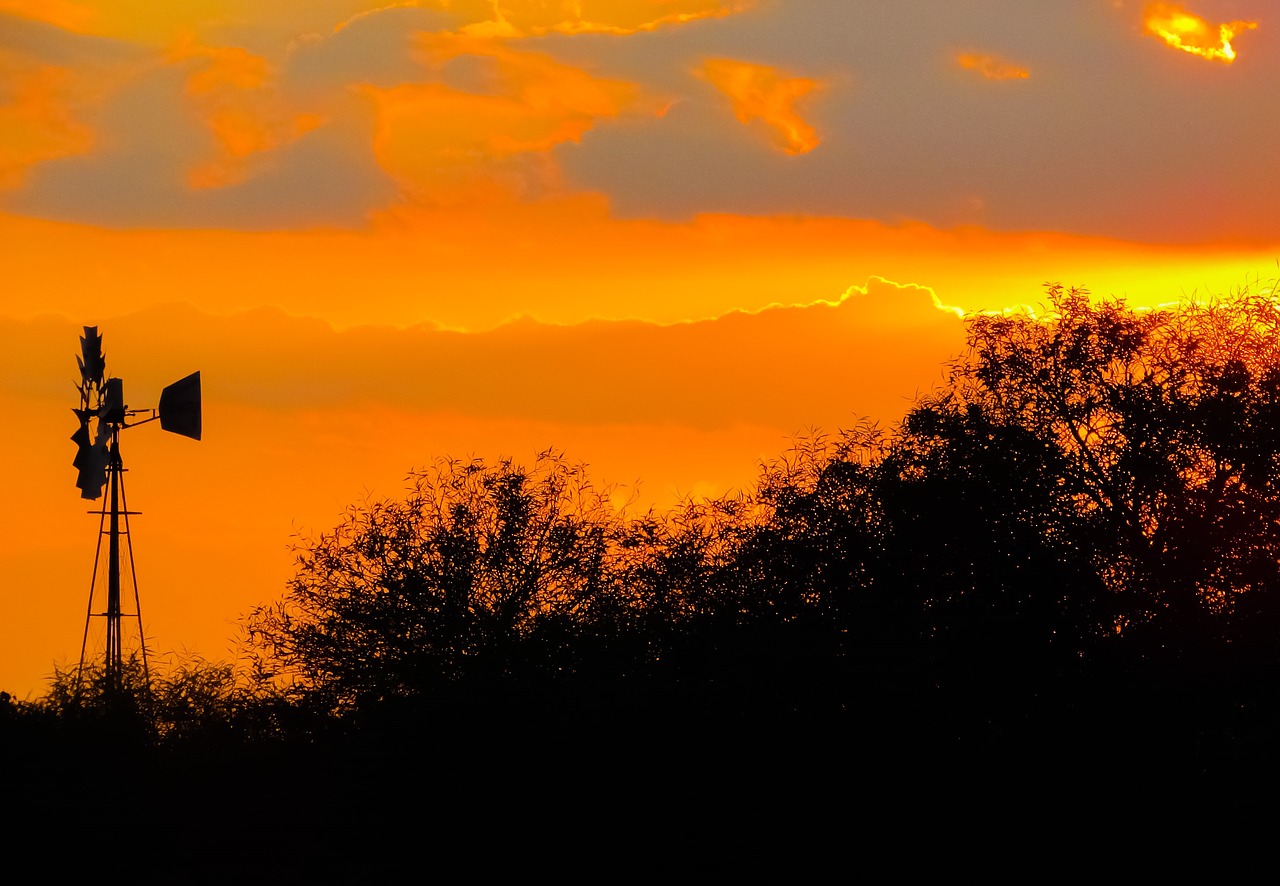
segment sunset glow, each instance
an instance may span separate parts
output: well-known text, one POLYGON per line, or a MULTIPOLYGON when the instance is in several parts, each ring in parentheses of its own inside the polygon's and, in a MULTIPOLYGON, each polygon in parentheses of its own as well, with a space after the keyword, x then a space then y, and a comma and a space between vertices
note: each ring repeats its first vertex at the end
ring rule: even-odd
POLYGON ((1144 27, 1147 33, 1160 38, 1170 46, 1208 60, 1232 63, 1238 55, 1231 42, 1239 33, 1258 28, 1258 23, 1254 21, 1234 21, 1215 25, 1178 5, 1164 2, 1148 3, 1144 11, 1144 27))
MULTIPOLYGON (((1266 285, 1280 272, 1280 170, 1268 151, 1280 122, 1265 113, 1280 67, 1261 30, 1233 68, 1185 63, 1149 39, 1225 64, 1255 20, 1214 24, 1215 9, 1156 3, 966 4, 963 14, 933 0, 870 4, 729 0, 442 0, 268 4, 221 0, 180 3, 0 0, 0 402, 14 420, 2 446, 17 470, 0 528, 9 619, 0 624, 0 690, 38 692, 53 663, 77 654, 96 530, 74 488, 74 359, 83 326, 100 326, 111 372, 126 380, 131 403, 150 408, 169 382, 202 371, 206 430, 199 444, 147 427, 123 435, 145 619, 156 646, 224 657, 240 614, 277 594, 294 572, 291 537, 331 526, 353 501, 401 494, 407 472, 445 456, 528 459, 552 446, 585 463, 617 502, 641 509, 751 488, 761 467, 797 438, 873 421, 888 429, 941 380, 965 341, 962 314, 1041 304, 1048 281, 1148 305, 1266 285), (1248 119, 1249 139, 1221 134, 1248 119)), ((1230 15, 1262 19, 1265 4, 1240 0, 1230 15)))

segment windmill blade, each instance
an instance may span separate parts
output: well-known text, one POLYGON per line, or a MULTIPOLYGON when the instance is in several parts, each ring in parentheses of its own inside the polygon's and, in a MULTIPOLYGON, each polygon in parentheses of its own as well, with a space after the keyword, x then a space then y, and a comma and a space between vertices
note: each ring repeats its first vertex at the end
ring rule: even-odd
POLYGON ((105 371, 105 358, 101 350, 102 337, 98 334, 96 326, 84 326, 84 335, 80 338, 82 355, 77 360, 84 383, 91 383, 101 386, 105 371))
POLYGON ((87 424, 83 422, 70 439, 77 444, 77 452, 72 465, 77 468, 78 473, 76 485, 81 491, 81 497, 85 499, 96 499, 100 497, 102 489, 106 482, 106 475, 109 458, 109 437, 100 433, 97 441, 92 441, 87 424))

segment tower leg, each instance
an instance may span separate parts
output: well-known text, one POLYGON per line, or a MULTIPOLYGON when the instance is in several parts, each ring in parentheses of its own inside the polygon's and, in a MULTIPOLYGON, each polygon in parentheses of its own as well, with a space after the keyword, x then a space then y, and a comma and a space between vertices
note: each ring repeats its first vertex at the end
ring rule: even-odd
POLYGON ((85 689, 85 670, 91 619, 95 617, 106 618, 106 631, 101 692, 111 700, 120 701, 127 693, 125 674, 122 595, 122 551, 121 538, 123 534, 129 561, 129 577, 132 582, 143 676, 142 692, 150 693, 149 666, 141 615, 140 600, 129 525, 129 515, 123 477, 124 471, 119 449, 119 430, 115 429, 111 439, 108 466, 108 490, 100 513, 99 534, 77 679, 77 692, 85 689), (107 542, 107 575, 106 606, 104 611, 93 612, 104 537, 107 542))
POLYGON ((107 691, 117 697, 121 689, 123 664, 121 651, 120 564, 120 492, 121 464, 119 452, 118 431, 113 436, 110 453, 109 478, 111 505, 109 534, 107 619, 107 634, 105 658, 105 674, 107 691))

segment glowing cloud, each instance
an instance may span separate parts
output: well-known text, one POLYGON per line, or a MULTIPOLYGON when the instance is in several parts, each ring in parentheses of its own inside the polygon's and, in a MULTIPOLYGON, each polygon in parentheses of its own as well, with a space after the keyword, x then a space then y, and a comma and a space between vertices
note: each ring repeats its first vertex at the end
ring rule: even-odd
POLYGON ((440 4, 453 13, 464 16, 468 23, 463 30, 471 36, 504 37, 543 34, 550 32, 571 33, 587 32, 625 34, 653 30, 662 26, 733 14, 748 5, 742 0, 465 0, 449 2, 440 4))
POLYGON ((19 187, 27 169, 37 163, 58 157, 81 153, 89 149, 93 140, 92 130, 77 119, 74 109, 78 103, 77 94, 82 91, 73 72, 65 67, 29 62, 0 51, 0 110, 0 189, 19 187))
POLYGON ((1251 21, 1235 21, 1215 25, 1175 4, 1160 2, 1148 3, 1144 10, 1144 29, 1147 34, 1160 38, 1170 46, 1208 60, 1230 63, 1235 60, 1237 54, 1231 43, 1232 39, 1243 31, 1256 29, 1259 23, 1251 21))
POLYGON ((168 54, 173 62, 196 60, 196 69, 187 82, 187 95, 204 117, 216 140, 220 156, 191 170, 188 179, 190 186, 197 189, 221 187, 239 182, 249 174, 249 157, 276 148, 315 128, 321 121, 316 115, 290 113, 283 107, 274 87, 272 69, 265 60, 240 48, 202 46, 185 40, 168 54))
POLYGON ((1009 62, 992 55, 979 53, 961 53, 956 55, 956 61, 962 69, 977 71, 986 79, 994 80, 1025 79, 1029 77, 1030 73, 1028 69, 1009 62))
POLYGON ((474 189, 477 184, 503 192, 519 191, 528 174, 554 179, 556 173, 546 152, 558 143, 576 141, 599 120, 646 107, 637 87, 625 82, 602 79, 543 54, 514 50, 501 41, 437 35, 422 37, 423 61, 434 70, 460 59, 470 64, 479 81, 472 90, 455 89, 441 82, 405 83, 387 89, 365 88, 377 106, 376 156, 383 168, 414 189, 437 197, 461 190, 468 199, 480 196, 474 189))
POLYGON ((721 58, 706 60, 701 71, 704 77, 729 98, 738 120, 745 125, 760 119, 771 131, 775 145, 787 154, 800 155, 812 151, 821 141, 813 128, 794 110, 796 102, 820 86, 819 80, 800 77, 788 77, 774 67, 721 58))
POLYGON ((7 13, 34 21, 39 21, 72 31, 79 31, 84 29, 92 19, 92 12, 81 5, 63 0, 0 0, 0 13, 7 13))

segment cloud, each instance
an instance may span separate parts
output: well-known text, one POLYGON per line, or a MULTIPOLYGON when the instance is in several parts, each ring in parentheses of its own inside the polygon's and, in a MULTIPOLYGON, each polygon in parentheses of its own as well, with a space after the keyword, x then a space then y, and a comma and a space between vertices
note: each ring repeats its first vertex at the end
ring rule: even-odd
POLYGON ((556 30, 578 33, 585 28, 583 16, 598 15, 623 31, 662 18, 708 15, 726 4, 664 0, 616 4, 548 3, 450 3, 444 11, 392 6, 358 15, 329 35, 296 42, 281 72, 282 90, 301 105, 321 113, 328 98, 353 88, 373 102, 378 122, 372 147, 378 160, 411 199, 452 206, 537 196, 559 187, 560 172, 549 150, 560 143, 576 141, 605 118, 662 113, 667 101, 623 80, 598 76, 585 67, 562 63, 547 53, 525 49, 518 35, 556 30))
POLYGON ((186 0, 180 3, 156 3, 149 0, 0 0, 0 10, 56 25, 78 33, 110 37, 161 50, 183 39, 217 43, 225 36, 228 44, 243 45, 253 43, 252 34, 267 35, 269 41, 280 42, 304 33, 331 30, 334 25, 362 12, 385 4, 369 0, 315 0, 309 3, 262 3, 255 0, 186 0))
MULTIPOLYGON (((874 275, 929 284, 947 303, 978 311, 1033 300, 1047 278, 1155 304, 1189 287, 1223 293, 1275 265, 1271 243, 1159 246, 1048 233, 999 232, 977 227, 939 229, 920 224, 887 225, 869 220, 791 216, 703 216, 683 224, 612 218, 602 198, 505 204, 501 210, 407 205, 375 214, 368 227, 314 227, 308 230, 121 229, 45 221, 0 212, 0 240, 5 258, 5 294, 0 313, 22 318, 53 310, 85 324, 178 298, 217 314, 274 304, 294 315, 320 316, 342 328, 371 323, 398 326, 433 321, 454 329, 489 330, 523 313, 556 324, 575 324, 590 318, 640 318, 666 324, 809 300, 874 275)), ((269 215, 307 209, 271 200, 272 191, 247 185, 196 193, 207 213, 229 211, 213 198, 263 201, 255 210, 283 225, 290 217, 269 215)), ((300 178, 280 183, 280 189, 301 191, 326 168, 322 150, 318 158, 288 166, 300 178)), ((333 130, 329 125, 283 150, 300 151, 333 130)), ((128 179, 121 184, 120 199, 128 204, 128 179)), ((151 181, 144 177, 131 184, 139 191, 151 181)), ((780 166, 792 160, 776 154, 780 166)))
POLYGON ((1104 5, 1090 14, 1073 4, 995 2, 955 4, 905 0, 890 4, 851 4, 838 16, 821 14, 831 6, 815 0, 793 0, 697 27, 655 33, 612 45, 602 38, 554 44, 559 56, 646 84, 645 71, 673 61, 693 70, 706 57, 763 60, 781 70, 822 72, 822 102, 803 115, 822 136, 822 147, 796 163, 741 149, 725 134, 731 122, 709 113, 695 83, 682 86, 683 99, 662 119, 599 127, 579 144, 558 148, 562 167, 575 185, 606 193, 618 215, 685 220, 699 213, 795 213, 876 219, 893 224, 909 218, 942 227, 971 224, 1006 230, 1051 230, 1166 243, 1237 237, 1280 238, 1280 170, 1259 146, 1280 138, 1280 116, 1259 114, 1280 69, 1280 54, 1260 52, 1231 78, 1201 78, 1186 88, 1173 88, 1159 58, 1133 49, 1148 40, 1135 25, 1135 8, 1104 5), (955 63, 956 47, 974 47, 1033 72, 1017 89, 973 89, 955 63), (1222 138, 1241 120, 1250 120, 1249 139, 1222 138))
POLYGON ((0 190, 22 187, 32 169, 45 161, 87 153, 97 141, 96 114, 109 96, 150 61, 145 56, 113 41, 84 37, 48 23, 0 13, 0 190))
MULTIPOLYGON (((4 206, 42 217, 121 225, 229 226, 255 228, 364 223, 370 210, 405 199, 445 206, 507 204, 564 189, 553 147, 578 140, 603 119, 662 113, 671 101, 625 80, 606 78, 507 40, 486 39, 453 31, 495 17, 535 29, 582 30, 593 21, 626 31, 725 13, 729 4, 699 0, 651 0, 618 4, 455 4, 429 9, 399 6, 356 10, 326 35, 302 35, 277 62, 243 47, 210 43, 194 28, 174 41, 121 91, 100 101, 92 128, 49 97, 58 80, 47 66, 28 79, 33 84, 0 119, 12 134, 7 155, 0 150, 0 174, 13 191, 4 206)), ((214 5, 175 19, 191 24, 214 17, 214 5)))
POLYGON ((245 50, 180 40, 163 53, 113 38, 81 35, 45 23, 0 15, 0 175, 9 189, 0 195, 4 207, 39 217, 121 226, 237 226, 257 228, 363 223, 370 209, 393 201, 395 190, 372 156, 373 119, 369 102, 347 92, 326 104, 324 117, 297 106, 279 92, 275 67, 245 50))
POLYGON ((795 104, 821 86, 818 80, 809 78, 788 76, 774 67, 724 58, 713 58, 704 62, 700 73, 729 99, 739 121, 745 125, 758 120, 766 126, 776 147, 790 155, 805 154, 817 147, 821 140, 813 128, 797 112, 795 104))
POLYGON ((116 0, 0 0, 0 11, 80 32, 107 35, 159 45, 170 43, 186 33, 207 41, 223 35, 241 45, 256 32, 277 39, 338 30, 365 17, 397 8, 416 8, 436 14, 442 13, 477 34, 505 36, 554 32, 571 33, 593 32, 623 34, 732 14, 750 6, 749 0, 381 0, 318 0, 308 3, 263 4, 254 0, 188 0, 182 3, 120 2, 116 0))
POLYGON ((75 72, 65 67, 26 63, 0 50, 0 83, 4 84, 0 99, 0 190, 21 186, 28 168, 46 160, 86 152, 93 143, 93 130, 76 114, 77 88, 75 72))
POLYGON ((71 2, 67 0, 0 0, 0 15, 7 14, 48 24, 64 29, 77 32, 85 29, 93 19, 93 13, 82 4, 71 2))
POLYGON ((1017 65, 990 54, 980 53, 958 53, 956 57, 956 62, 961 68, 974 71, 981 74, 984 78, 992 80, 1027 79, 1030 75, 1029 70, 1025 67, 1017 65))
POLYGON ((1230 63, 1238 56, 1231 42, 1239 33, 1257 28, 1259 23, 1252 21, 1232 21, 1215 25, 1175 3, 1153 2, 1147 4, 1143 11, 1143 24, 1145 33, 1162 40, 1169 46, 1211 61, 1230 63))
POLYGON ((188 170, 188 185, 196 189, 223 187, 243 181, 250 176, 255 155, 274 150, 317 128, 323 121, 319 114, 292 111, 283 103, 275 84, 275 72, 266 60, 237 47, 208 46, 183 41, 167 54, 172 63, 185 64, 191 71, 186 84, 186 95, 213 134, 216 147, 215 157, 188 170))
POLYGON ((419 34, 449 31, 459 25, 459 17, 433 9, 393 6, 364 13, 327 33, 311 33, 293 39, 280 66, 279 86, 290 101, 308 110, 322 112, 326 104, 357 84, 389 89, 400 83, 421 81, 425 74, 417 45, 419 34))
MULTIPOLYGON (((1280 139, 1280 116, 1255 113, 1276 77, 1280 54, 1262 52, 1232 75, 1174 89, 1154 53, 1133 52, 1142 4, 1108 5, 1088 14, 1071 4, 897 2, 853 5, 831 16, 829 0, 746 4, 671 0, 494 3, 488 0, 381 7, 361 0, 265 5, 242 0, 192 0, 143 22, 137 4, 76 3, 93 14, 90 31, 127 35, 133 43, 89 37, 16 15, 4 15, 0 42, 33 66, 6 81, 28 90, 7 102, 4 205, 34 215, 102 224, 353 225, 404 200, 455 208, 480 203, 506 212, 515 202, 596 193, 620 216, 687 220, 704 213, 823 215, 1021 230, 1052 230, 1167 242, 1280 235, 1280 170, 1260 147, 1280 139), (81 92, 102 81, 89 59, 110 44, 147 57, 147 63, 106 91, 81 92), (960 74, 1002 76, 1014 67, 1036 72, 1016 90, 971 89, 960 74), (164 62, 183 31, 201 54, 164 62), (956 69, 955 47, 978 47, 971 70, 956 69), (1251 120, 1249 139, 1222 138, 1241 119, 1251 120), (478 35, 505 22, 511 37, 483 41, 478 35), (778 150, 759 150, 742 125, 771 140, 778 150), (187 80, 173 90, 167 69, 177 65, 187 80), (822 100, 805 107, 819 78, 822 100)), ((1207 24, 1206 49, 1222 49, 1219 26, 1207 24)))
POLYGON ((525 194, 554 182, 557 172, 547 152, 557 144, 577 141, 600 120, 629 113, 656 114, 662 107, 630 83, 596 77, 582 69, 560 63, 547 54, 518 50, 506 42, 426 33, 419 38, 422 62, 433 78, 427 82, 405 83, 388 88, 366 87, 377 109, 378 125, 373 147, 381 165, 414 193, 436 201, 468 201, 492 192, 525 194))
POLYGON ((626 34, 652 30, 664 26, 729 15, 747 8, 750 4, 744 0, 464 0, 449 7, 469 14, 465 30, 472 35, 509 37, 557 32, 571 34, 588 33, 626 34))
MULTIPOLYGON (((256 229, 364 224, 371 211, 394 200, 395 187, 375 163, 370 149, 374 121, 367 103, 352 95, 331 108, 325 124, 262 151, 236 156, 226 142, 238 136, 229 124, 218 125, 219 104, 213 95, 190 95, 190 72, 184 63, 157 65, 113 94, 94 118, 98 135, 94 152, 47 161, 29 171, 25 188, 7 193, 3 204, 10 210, 42 218, 125 227, 230 227, 256 229)), ((238 122, 249 134, 243 145, 261 146, 261 127, 279 126, 289 136, 301 125, 286 113, 276 120, 251 116, 238 122)))
MULTIPOLYGON (((941 379, 941 363, 961 347, 960 324, 954 313, 939 310, 931 290, 873 279, 867 286, 851 287, 837 301, 726 314, 709 320, 664 325, 634 321, 595 321, 563 327, 525 319, 482 333, 458 333, 431 327, 358 327, 339 332, 322 322, 266 308, 222 318, 175 306, 154 308, 101 323, 110 373, 124 376, 139 405, 167 382, 196 368, 203 370, 207 396, 266 410, 332 410, 382 406, 405 412, 581 425, 671 425, 708 430, 740 423, 773 427, 786 434, 812 424, 837 425, 860 415, 890 421, 900 416, 914 395, 941 379)), ((0 378, 32 395, 54 396, 74 371, 74 326, 46 321, 0 321, 0 378)))

